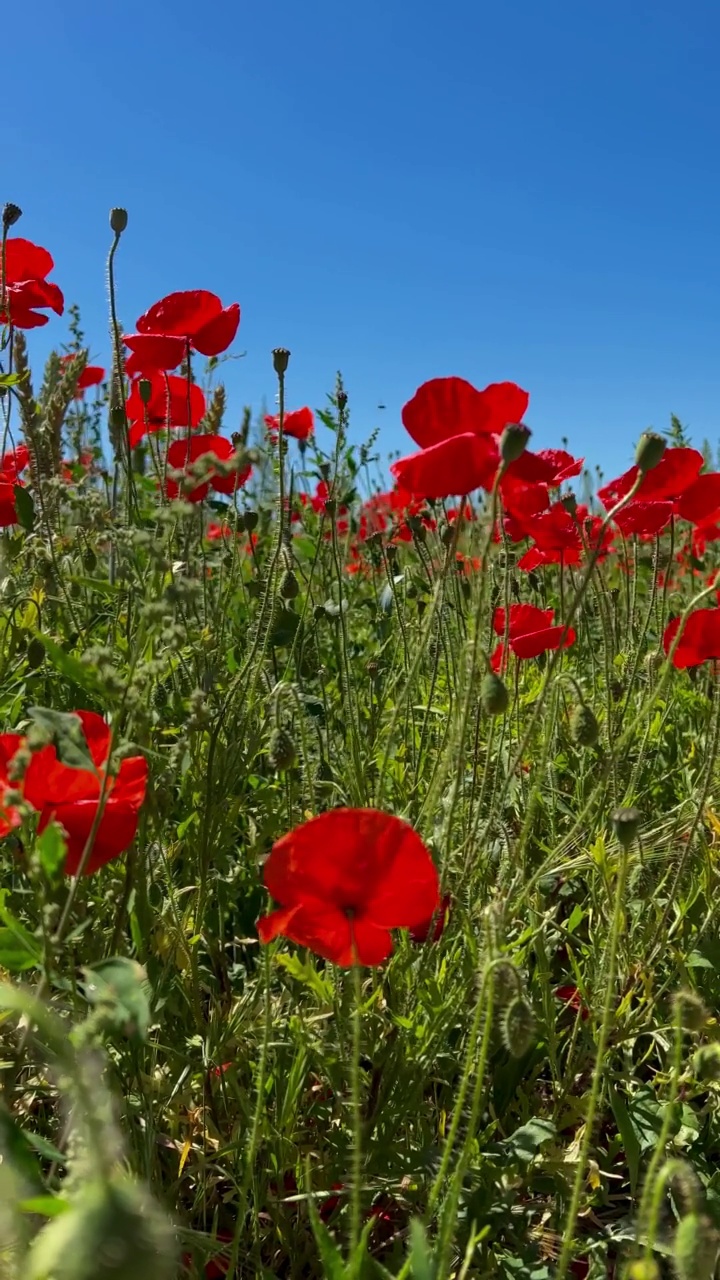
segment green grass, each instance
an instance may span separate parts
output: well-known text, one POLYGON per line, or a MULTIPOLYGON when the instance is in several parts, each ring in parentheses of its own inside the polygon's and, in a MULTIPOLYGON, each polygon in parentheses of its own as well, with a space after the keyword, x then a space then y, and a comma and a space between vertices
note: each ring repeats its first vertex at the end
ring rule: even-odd
MULTIPOLYGON (((687 525, 648 542, 630 538, 599 563, 521 573, 512 544, 490 542, 489 501, 475 503, 473 520, 448 523, 442 501, 410 520, 410 541, 393 541, 393 526, 358 542, 361 502, 379 483, 375 441, 359 449, 348 445, 350 405, 339 381, 321 416, 333 448, 270 447, 261 427, 244 431, 254 476, 234 499, 195 504, 162 499, 153 467, 164 452, 162 432, 129 465, 118 420, 110 424, 119 452, 101 457, 107 408, 72 400, 82 360, 63 374, 51 357, 40 393, 27 380, 6 385, 0 407, 13 443, 26 439, 33 456, 31 479, 18 500, 19 525, 3 532, 0 601, 0 714, 5 731, 28 726, 32 708, 102 711, 111 721, 119 754, 147 758, 151 780, 131 850, 79 882, 63 875, 57 839, 35 836, 32 815, 0 847, 0 992, 2 1052, 0 1275, 28 1275, 25 1246, 43 1226, 81 1217, 82 1239, 99 1230, 82 1207, 89 1188, 114 1184, 121 1166, 175 1219, 192 1274, 217 1275, 222 1257, 237 1277, 498 1277, 503 1280, 669 1274, 671 1252, 678 1276, 713 1276, 714 1222, 720 1228, 717 1015, 720 998, 718 900, 720 698, 711 664, 679 672, 662 655, 664 626, 709 586, 714 560, 673 559, 687 541, 687 525), (275 840, 310 816, 339 805, 376 807, 409 820, 430 848, 452 905, 441 938, 420 945, 399 931, 391 960, 377 969, 342 970, 283 940, 261 948, 255 922, 268 906, 261 867, 275 840), (520 600, 574 616, 574 646, 508 666, 506 713, 489 715, 482 698, 494 607, 520 600), (623 805, 639 810, 639 837, 619 841, 610 816, 623 805), (271 744, 279 726, 291 737, 297 763, 273 768, 271 744), (578 746, 577 715, 584 704, 597 720, 597 743, 578 746), (331 492, 330 512, 299 503, 324 478, 331 492), (58 459, 73 459, 92 450, 95 467, 59 476, 58 459), (208 542, 203 530, 226 515, 233 536, 208 542), (361 1244, 349 1247, 359 1215, 361 1244)), ((122 1272, 62 1242, 63 1277, 166 1274, 142 1253, 139 1233, 122 1272)), ((24 372, 22 341, 15 335, 15 371, 24 372)), ((292 358, 282 388, 292 398, 292 358)))

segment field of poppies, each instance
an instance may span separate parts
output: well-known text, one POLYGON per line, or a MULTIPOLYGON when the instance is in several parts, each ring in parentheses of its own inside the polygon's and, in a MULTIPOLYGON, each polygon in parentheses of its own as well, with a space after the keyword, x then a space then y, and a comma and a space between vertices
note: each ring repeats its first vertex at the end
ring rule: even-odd
POLYGON ((382 439, 349 444, 352 398, 339 378, 321 410, 295 403, 291 352, 268 352, 268 391, 279 399, 276 416, 228 410, 221 372, 240 327, 240 305, 200 288, 152 300, 130 333, 119 326, 125 210, 112 210, 108 266, 111 341, 85 335, 49 252, 19 234, 20 209, 4 206, 0 260, 0 863, 0 1276, 28 1280, 173 1280, 177 1277, 357 1280, 713 1279, 720 1250, 719 848, 720 474, 709 448, 695 449, 675 418, 667 435, 639 434, 633 467, 613 480, 591 475, 568 448, 532 451, 528 392, 512 382, 477 388, 462 377, 433 377, 409 394, 402 413, 408 454, 385 468, 382 439), (32 365, 33 329, 51 322, 56 348, 41 371, 32 365), (110 352, 103 368, 88 362, 97 347, 110 352))

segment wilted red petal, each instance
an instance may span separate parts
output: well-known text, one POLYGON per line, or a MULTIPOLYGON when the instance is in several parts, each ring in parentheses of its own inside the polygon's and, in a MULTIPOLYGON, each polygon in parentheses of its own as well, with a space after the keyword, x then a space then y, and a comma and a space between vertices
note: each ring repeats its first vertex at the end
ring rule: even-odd
POLYGON ((576 459, 565 450, 547 449, 538 451, 537 456, 541 458, 551 466, 553 471, 553 479, 549 481, 550 487, 555 487, 569 479, 578 476, 582 471, 584 464, 584 459, 576 459))
POLYGON ((191 339, 222 312, 222 304, 220 298, 211 292, 204 290, 190 290, 171 293, 160 300, 150 308, 138 319, 136 327, 140 334, 179 335, 191 339))
POLYGON ((217 356, 227 350, 235 338, 240 322, 240 307, 237 302, 223 309, 213 318, 195 332, 192 339, 192 345, 201 354, 207 357, 217 356))
POLYGON ((389 469, 399 485, 405 490, 421 497, 436 498, 467 494, 480 487, 491 488, 498 464, 497 446, 494 437, 467 433, 455 436, 393 463, 389 469))

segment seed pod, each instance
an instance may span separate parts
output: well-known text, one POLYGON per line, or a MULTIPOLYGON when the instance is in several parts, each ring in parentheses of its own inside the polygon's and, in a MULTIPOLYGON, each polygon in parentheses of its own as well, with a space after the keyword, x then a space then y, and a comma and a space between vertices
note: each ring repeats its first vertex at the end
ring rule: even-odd
POLYGON ((282 575, 279 586, 279 594, 282 598, 287 600, 294 599, 298 596, 300 588, 297 577, 292 569, 287 569, 282 575))
POLYGON ((677 1280, 713 1280, 718 1254, 718 1235, 711 1220, 704 1214, 690 1213, 681 1218, 676 1230, 673 1245, 673 1264, 677 1280))
POLYGON ((3 207, 2 212, 2 228, 4 232, 8 230, 22 217, 22 211, 19 206, 11 202, 7 202, 3 207))
POLYGON ((698 1032, 706 1025, 708 1014, 702 999, 694 992, 690 990, 683 990, 675 993, 673 997, 673 1011, 683 1029, 689 1032, 698 1032))
POLYGON ((27 1280, 171 1280, 177 1268, 174 1232, 145 1189, 125 1178, 106 1183, 93 1182, 84 1186, 68 1210, 49 1222, 34 1239, 23 1264, 23 1273, 27 1280))
POLYGON ((273 364, 275 372, 279 375, 283 374, 287 371, 290 355, 290 350, 280 347, 272 350, 273 364))
POLYGON ((573 742, 580 747, 590 747, 597 743, 599 735, 599 728, 597 720, 592 710, 586 704, 580 704, 574 709, 570 723, 570 731, 573 742))
POLYGON ((37 637, 33 637, 28 646, 27 650, 26 659, 28 666, 32 669, 38 669, 42 664, 45 657, 45 649, 43 644, 37 637))
POLYGON ((720 1045, 713 1043, 701 1046, 696 1052, 693 1061, 693 1070, 697 1081, 707 1082, 720 1080, 720 1045))
POLYGON ((110 215, 110 223, 111 229, 116 235, 120 235, 126 229, 128 222, 128 212, 123 208, 119 207, 111 208, 110 215))
POLYGON ((481 703, 486 713, 493 716, 499 716, 506 713, 509 703, 509 693, 507 687, 501 678, 495 672, 489 672, 483 679, 480 693, 481 703))
POLYGON ((517 460, 525 451, 531 434, 530 430, 523 424, 510 423, 505 426, 500 439, 500 453, 503 462, 507 464, 517 460))
POLYGON ((625 848, 629 848, 636 839, 640 825, 641 819, 640 811, 633 807, 623 807, 613 811, 611 815, 611 822, 618 841, 625 848))
POLYGON ((258 513, 252 510, 248 510, 243 513, 242 522, 246 531, 251 532, 255 529, 258 523, 258 513))
POLYGON ((534 1014, 527 1000, 522 997, 518 996, 509 1003, 504 1014, 501 1025, 501 1032, 503 1043, 513 1058, 522 1058, 534 1042, 536 1025, 534 1014))
POLYGON ((283 728, 276 728, 272 733, 268 750, 268 757, 271 767, 279 773, 285 772, 293 768, 297 761, 297 751, 294 740, 288 731, 283 728))
POLYGON ((666 447, 666 440, 655 432, 644 432, 639 439, 635 456, 635 462, 640 472, 644 474, 658 465, 664 454, 666 447))
POLYGON ((692 1213, 698 1212, 702 1205, 704 1197, 703 1189, 699 1179, 693 1168, 686 1160, 675 1160, 673 1165, 670 1184, 678 1212, 680 1217, 692 1213))

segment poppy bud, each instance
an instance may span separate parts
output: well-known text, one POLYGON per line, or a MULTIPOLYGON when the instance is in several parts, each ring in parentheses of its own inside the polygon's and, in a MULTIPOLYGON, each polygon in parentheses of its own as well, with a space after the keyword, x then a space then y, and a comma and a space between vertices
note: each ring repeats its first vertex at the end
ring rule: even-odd
POLYGON ((110 222, 111 230, 117 235, 122 234, 126 228, 128 223, 128 212, 123 208, 117 207, 110 210, 110 222))
POLYGON ((509 704, 509 693, 507 687, 501 678, 495 672, 488 672, 482 683, 480 695, 482 705, 487 714, 497 716, 505 714, 509 704))
POLYGON ((619 843, 626 849, 632 845, 637 836, 641 820, 641 815, 639 809, 632 807, 623 807, 613 811, 611 815, 612 826, 619 843))
POLYGON ((156 1208, 145 1191, 127 1179, 105 1183, 94 1182, 85 1186, 64 1213, 52 1219, 36 1236, 25 1259, 24 1274, 31 1280, 44 1280, 51 1275, 54 1280, 168 1280, 177 1273, 173 1232, 168 1222, 156 1208))
POLYGON ((148 405, 151 399, 152 393, 152 384, 150 380, 146 378, 139 379, 138 390, 141 401, 144 406, 148 405))
POLYGON ((448 525, 443 528, 440 535, 441 541, 444 547, 448 547, 452 544, 454 536, 454 531, 453 527, 448 525))
POLYGON ((18 222, 22 215, 22 211, 19 206, 11 202, 7 202, 3 207, 2 214, 2 229, 5 234, 13 225, 18 222))
POLYGON ((273 349, 272 353, 274 370, 280 376, 284 374, 287 370, 290 356, 290 350, 281 347, 273 349))
POLYGON ((570 731, 573 742, 578 746, 587 747, 592 746, 597 742, 599 734, 599 728, 597 720, 591 709, 583 703, 575 708, 570 721, 570 731))
POLYGON ((29 643, 27 651, 26 659, 28 666, 32 669, 36 669, 40 667, 45 657, 45 648, 41 641, 35 636, 29 643))
POLYGON ((282 575, 279 586, 279 595, 284 599, 290 600, 297 597, 300 589, 298 580, 292 569, 287 569, 282 575))
POLYGON ((720 1044, 712 1043, 698 1048, 693 1060, 693 1068, 695 1076, 699 1081, 707 1082, 720 1080, 720 1044))
POLYGON ((126 424, 126 413, 124 407, 119 405, 112 406, 109 413, 110 425, 115 431, 123 430, 126 424))
POLYGON ((697 1212, 702 1203, 703 1197, 703 1189, 699 1179, 691 1165, 683 1160, 674 1160, 670 1183, 676 1206, 681 1217, 692 1212, 697 1212))
POLYGON ((682 990, 673 995, 673 1011, 683 1029, 689 1032, 697 1032, 703 1029, 707 1021, 707 1011, 700 997, 694 992, 690 990, 682 990))
POLYGON ((518 996, 510 1002, 505 1011, 501 1026, 501 1034, 504 1046, 513 1058, 519 1058, 524 1056, 534 1041, 536 1024, 533 1012, 527 1001, 522 997, 518 996))
POLYGON ((636 465, 643 475, 657 466, 661 460, 666 448, 666 440, 658 434, 653 432, 644 432, 639 439, 635 456, 636 465))
POLYGON ((676 1229, 673 1244, 673 1264, 677 1280, 710 1280, 714 1277, 718 1252, 719 1238, 713 1223, 706 1214, 690 1213, 681 1218, 676 1229))
POLYGON ((577 509, 577 499, 573 493, 568 493, 561 498, 562 504, 566 512, 572 516, 575 516, 577 509))
POLYGON ((290 770, 295 764, 297 760, 297 750, 293 739, 287 730, 282 728, 276 728, 272 733, 268 750, 268 757, 271 767, 280 773, 290 770))
POLYGON ((500 439, 500 452, 502 460, 506 465, 515 461, 525 452, 531 433, 529 429, 523 424, 510 423, 505 426, 500 439))
POLYGON ((246 531, 251 532, 255 529, 258 523, 258 513, 253 510, 248 510, 243 513, 242 522, 246 531))
POLYGON ((502 961, 493 967, 493 979, 495 991, 495 998, 499 1003, 504 1004, 517 994, 521 987, 521 980, 519 972, 510 961, 502 961))

